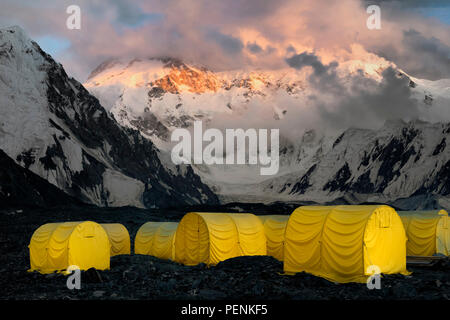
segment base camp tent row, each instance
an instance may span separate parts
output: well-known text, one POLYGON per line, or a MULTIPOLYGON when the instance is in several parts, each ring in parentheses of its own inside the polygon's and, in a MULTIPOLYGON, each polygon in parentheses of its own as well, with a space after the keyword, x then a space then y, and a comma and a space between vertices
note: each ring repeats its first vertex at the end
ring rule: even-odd
MULTIPOLYGON (((386 205, 346 205, 340 206, 303 206, 298 208, 289 216, 257 216, 247 213, 206 213, 192 212, 185 215, 180 222, 148 222, 141 226, 135 237, 135 253, 151 255, 159 258, 173 260, 186 265, 206 264, 213 265, 230 258, 248 255, 270 255, 284 262, 284 273, 291 274, 304 271, 337 282, 365 282, 374 269, 385 274, 401 273, 409 274, 406 268, 406 255, 430 256, 437 253, 448 255, 450 246, 450 220, 445 210, 409 212, 398 212, 386 205)), ((36 270, 42 273, 66 270, 70 265, 75 265, 84 270, 91 268, 102 270, 109 269, 111 256, 130 253, 130 238, 127 230, 122 224, 99 224, 90 221, 80 222, 50 223, 42 225, 32 235, 29 246, 31 271, 36 270)))
POLYGON ((176 234, 175 247, 175 260, 186 265, 195 265, 201 263, 205 263, 209 265, 214 265, 221 261, 231 258, 244 255, 266 255, 266 241, 263 226, 261 222, 255 215, 243 213, 237 214, 215 213, 206 213, 192 212, 185 215, 179 223, 176 234))
POLYGON ((111 246, 105 229, 99 224, 89 221, 84 222, 76 222, 54 223, 45 224, 37 229, 32 236, 29 246, 31 271, 37 270, 42 273, 50 273, 56 271, 66 270, 69 266, 74 265, 78 266, 82 270, 86 270, 90 268, 95 268, 101 270, 109 269, 110 265, 110 252, 111 246))
POLYGON ((258 216, 263 224, 266 238, 267 250, 267 255, 271 256, 275 258, 280 261, 283 261, 284 255, 285 229, 290 215, 267 215, 265 216, 258 216))
POLYGON ((178 224, 177 222, 147 222, 140 227, 135 238, 135 254, 149 255, 168 260, 174 260, 175 256, 175 245, 176 231, 178 224))
POLYGON ((127 229, 122 224, 114 223, 109 224, 100 224, 106 231, 111 244, 111 256, 126 254, 130 254, 130 237, 127 229))
POLYGON ((449 255, 450 249, 450 223, 448 213, 444 210, 435 210, 433 211, 400 211, 398 212, 403 222, 407 238, 407 255, 416 256, 431 256, 437 253, 438 254, 449 255))
POLYGON ((386 274, 399 273, 408 274, 406 267, 406 235, 400 218, 394 209, 385 205, 366 205, 360 206, 354 205, 352 206, 303 206, 296 209, 291 215, 287 223, 285 235, 284 268, 285 273, 294 273, 303 271, 334 281, 342 283, 351 282, 365 282, 372 273, 368 267, 377 266, 379 272, 386 274))

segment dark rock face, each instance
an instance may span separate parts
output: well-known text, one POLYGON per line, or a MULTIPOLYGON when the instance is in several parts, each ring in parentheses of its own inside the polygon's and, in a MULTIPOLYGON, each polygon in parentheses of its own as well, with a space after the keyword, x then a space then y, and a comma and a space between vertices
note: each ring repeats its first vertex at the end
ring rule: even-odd
POLYGON ((67 160, 60 144, 58 140, 55 135, 53 136, 55 143, 55 144, 51 146, 47 147, 46 154, 46 155, 38 160, 43 164, 45 169, 48 170, 55 170, 57 166, 56 165, 53 161, 53 158, 56 157, 60 158, 62 162, 63 161, 67 160))
POLYGON ((334 177, 334 179, 330 181, 325 185, 323 190, 327 190, 334 191, 345 188, 346 183, 351 176, 351 173, 349 168, 348 163, 345 163, 343 167, 338 171, 334 177))
POLYGON ((361 193, 366 193, 366 194, 374 192, 374 185, 370 180, 370 171, 371 170, 367 171, 363 174, 359 176, 357 181, 352 184, 349 188, 350 190, 361 193))
POLYGON ((391 141, 383 148, 379 150, 379 154, 374 154, 374 158, 381 163, 380 167, 378 171, 378 175, 383 178, 378 187, 378 192, 383 192, 389 182, 390 182, 400 175, 400 170, 409 159, 412 156, 416 154, 414 147, 408 148, 409 145, 412 140, 418 133, 413 131, 410 135, 407 130, 403 130, 403 137, 393 137, 391 141), (397 162, 401 165, 396 166, 397 162))
POLYGON ((307 188, 311 186, 310 181, 309 182, 310 177, 313 173, 315 170, 317 166, 315 165, 313 165, 301 179, 300 181, 295 184, 290 193, 304 193, 307 189, 307 188))
POLYGON ((80 202, 66 194, 62 191, 39 176, 15 163, 15 161, 8 156, 0 149, 0 208, 36 206, 45 207, 66 204, 80 204, 80 202))
POLYGON ((434 156, 439 154, 445 149, 446 145, 446 138, 444 137, 441 141, 436 147, 432 154, 434 156))
POLYGON ((143 118, 141 117, 136 120, 130 120, 130 123, 140 131, 150 136, 154 134, 160 138, 165 140, 169 139, 169 131, 166 126, 160 122, 156 116, 151 113, 147 113, 143 118))
POLYGON ((439 194, 445 195, 449 195, 450 193, 450 161, 449 159, 436 174, 436 176, 440 178, 435 180, 434 180, 431 185, 427 188, 424 186, 421 191, 423 191, 420 193, 424 193, 428 190, 432 191, 439 194))
POLYGON ((29 149, 29 150, 24 151, 16 157, 16 159, 18 163, 22 163, 25 168, 28 169, 30 165, 32 165, 35 161, 35 159, 33 153, 33 149, 29 149))

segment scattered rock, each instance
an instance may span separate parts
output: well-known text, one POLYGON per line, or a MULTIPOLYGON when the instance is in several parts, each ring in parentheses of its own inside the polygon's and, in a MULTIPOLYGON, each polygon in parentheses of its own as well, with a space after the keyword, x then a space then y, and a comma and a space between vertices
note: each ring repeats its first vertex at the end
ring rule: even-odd
POLYGON ((93 294, 93 296, 99 298, 97 297, 102 297, 104 295, 105 291, 97 290, 99 291, 94 291, 93 294))
POLYGON ((201 296, 201 298, 208 299, 223 299, 227 297, 228 296, 224 293, 216 290, 206 289, 203 289, 199 290, 199 296, 201 296))
POLYGON ((137 273, 137 272, 134 271, 133 268, 129 268, 123 272, 122 277, 125 281, 130 282, 135 282, 138 278, 139 277, 137 273))
POLYGON ((403 299, 408 298, 412 298, 416 297, 417 293, 416 288, 407 283, 397 283, 396 285, 392 287, 392 290, 395 297, 403 299))
POLYGON ((81 278, 83 282, 92 283, 99 283, 103 282, 102 277, 99 272, 99 271, 94 268, 90 268, 82 274, 81 278))

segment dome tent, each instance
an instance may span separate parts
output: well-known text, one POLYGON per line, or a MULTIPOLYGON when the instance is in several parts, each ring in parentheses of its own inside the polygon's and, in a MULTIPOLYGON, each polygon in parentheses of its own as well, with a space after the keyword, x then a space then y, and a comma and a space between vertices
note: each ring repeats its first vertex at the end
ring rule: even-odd
POLYGON ((130 254, 130 237, 127 229, 122 224, 114 223, 109 224, 101 224, 107 234, 110 241, 111 247, 111 256, 126 254, 130 254))
POLYGON ((258 216, 263 223, 267 246, 267 255, 271 256, 275 258, 280 261, 283 261, 284 255, 285 229, 290 215, 267 215, 265 216, 258 216))
POLYGON ((86 270, 90 268, 95 268, 101 270, 109 269, 110 265, 110 243, 107 235, 105 231, 99 224, 89 221, 77 222, 53 223, 45 224, 37 229, 33 234, 29 246, 31 271, 35 270, 44 273, 48 273, 65 270, 71 265, 76 265, 82 270, 86 270))
POLYGON ((385 205, 346 205, 342 206, 303 206, 296 209, 291 215, 286 226, 284 260, 284 271, 289 274, 303 271, 334 281, 342 283, 351 282, 365 282, 370 274, 368 267, 373 266, 379 267, 379 272, 387 274, 398 273, 408 274, 406 267, 406 235, 400 218, 394 209, 385 205))
POLYGON ((175 261, 188 265, 195 265, 201 263, 205 263, 209 265, 214 265, 221 261, 231 258, 244 255, 266 255, 266 243, 262 224, 256 216, 246 213, 233 214, 221 213, 208 213, 192 212, 185 215, 180 222, 177 229, 177 234, 175 242, 175 261))
POLYGON ((176 234, 178 223, 176 222, 147 222, 140 227, 135 238, 135 254, 151 255, 163 259, 170 260, 174 260, 175 256, 175 249, 174 249, 176 234))
POLYGON ((450 249, 450 223, 447 211, 443 210, 434 210, 430 211, 398 211, 405 228, 407 239, 407 255, 416 256, 431 256, 437 253, 440 254, 449 255, 450 249))

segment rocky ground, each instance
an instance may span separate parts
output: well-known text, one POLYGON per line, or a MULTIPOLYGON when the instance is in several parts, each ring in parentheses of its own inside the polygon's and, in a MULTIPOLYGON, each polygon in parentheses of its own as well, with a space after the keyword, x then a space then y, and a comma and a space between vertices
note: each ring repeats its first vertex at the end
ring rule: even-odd
MULTIPOLYGON (((132 241, 139 227, 146 221, 178 221, 185 212, 198 210, 198 208, 187 208, 176 210, 146 210, 131 208, 104 209, 85 206, 87 207, 63 207, 48 209, 0 209, 0 299, 65 299, 69 300, 116 299, 162 299, 167 300, 240 299, 249 300, 253 299, 284 300, 288 299, 311 300, 386 300, 399 299, 450 300, 450 263, 448 259, 432 267, 418 267, 408 266, 408 270, 413 272, 411 276, 387 275, 381 279, 381 290, 368 290, 365 284, 336 284, 308 274, 302 273, 292 276, 283 276, 282 263, 270 257, 262 256, 233 258, 208 269, 205 265, 190 267, 148 256, 138 255, 115 256, 111 258, 111 269, 107 271, 89 270, 81 273, 81 290, 69 290, 66 286, 66 276, 59 274, 44 275, 26 272, 29 267, 28 244, 32 234, 37 227, 47 222, 93 220, 100 223, 109 222, 118 222, 124 224, 129 231, 132 241)), ((202 208, 202 211, 246 211, 258 213, 277 214, 291 212, 294 204, 278 204, 271 206, 233 204, 220 208, 202 208)))

